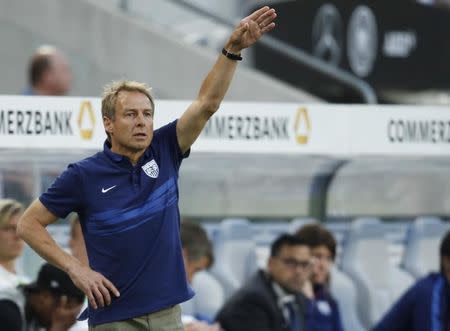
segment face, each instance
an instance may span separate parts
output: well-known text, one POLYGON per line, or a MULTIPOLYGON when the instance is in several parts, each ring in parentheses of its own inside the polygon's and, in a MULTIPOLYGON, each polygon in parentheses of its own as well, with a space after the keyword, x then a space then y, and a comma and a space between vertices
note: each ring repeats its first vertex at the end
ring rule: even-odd
POLYGON ((116 105, 116 109, 114 119, 104 118, 104 125, 106 130, 111 136, 112 151, 119 154, 124 155, 135 154, 143 152, 150 144, 153 137, 153 110, 150 101, 146 95, 139 92, 120 91, 117 98, 116 105))
POLYGON ((23 241, 17 236, 16 232, 17 224, 21 215, 20 213, 14 214, 12 216, 6 224, 0 228, 0 262, 5 261, 9 261, 13 260, 17 258, 22 254, 23 248, 23 241))
POLYGON ((332 267, 332 256, 330 251, 325 245, 322 245, 312 248, 311 252, 313 257, 313 263, 311 279, 314 284, 324 284, 328 281, 331 265, 332 267))
POLYGON ((44 291, 37 293, 33 295, 32 306, 35 313, 37 317, 38 323, 47 328, 51 327, 52 313, 56 309, 58 302, 58 298, 54 295, 48 291, 44 290, 44 291))
POLYGON ((291 292, 296 293, 301 292, 305 282, 310 278, 311 272, 311 255, 309 247, 301 245, 286 245, 281 247, 281 249, 278 255, 274 257, 270 257, 268 264, 268 269, 269 273, 275 281, 285 289, 291 292))
POLYGON ((442 262, 443 272, 445 276, 449 283, 450 283, 450 257, 444 256, 442 258, 442 262))
POLYGON ((49 81, 50 89, 52 90, 51 94, 56 95, 64 95, 68 94, 71 88, 72 79, 72 75, 69 64, 67 60, 63 54, 56 52, 51 58, 51 66, 48 77, 49 81))
POLYGON ((207 269, 209 265, 209 259, 205 256, 195 260, 189 259, 185 250, 184 248, 183 251, 183 259, 187 276, 188 282, 191 283, 195 274, 200 271, 207 269))
POLYGON ((65 297, 64 301, 60 295, 54 294, 46 290, 44 290, 34 295, 32 301, 32 306, 39 324, 46 328, 50 328, 57 319, 59 325, 66 325, 65 330, 75 323, 82 306, 83 304, 74 299, 65 297))

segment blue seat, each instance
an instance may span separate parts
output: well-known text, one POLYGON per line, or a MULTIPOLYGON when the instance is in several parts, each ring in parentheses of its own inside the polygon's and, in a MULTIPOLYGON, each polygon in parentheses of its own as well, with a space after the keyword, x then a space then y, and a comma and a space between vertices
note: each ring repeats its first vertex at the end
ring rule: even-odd
POLYGON ((256 246, 253 240, 252 225, 247 219, 226 219, 221 222, 219 230, 213 243, 215 256, 215 262, 211 272, 221 284, 224 290, 225 298, 227 298, 247 280, 258 268, 256 254, 256 246))
POLYGON ((411 286, 414 280, 409 274, 392 264, 390 260, 389 242, 386 237, 386 230, 380 220, 376 218, 360 218, 352 222, 348 237, 344 244, 341 259, 341 268, 352 280, 356 286, 358 314, 360 320, 366 329, 370 329, 382 316, 406 289, 411 286))
POLYGON ((441 219, 433 217, 419 217, 414 222, 410 228, 407 236, 403 262, 403 267, 416 278, 419 278, 424 276, 431 271, 439 271, 440 264, 439 257, 439 248, 440 242, 443 236, 450 228, 449 224, 441 221, 441 219))

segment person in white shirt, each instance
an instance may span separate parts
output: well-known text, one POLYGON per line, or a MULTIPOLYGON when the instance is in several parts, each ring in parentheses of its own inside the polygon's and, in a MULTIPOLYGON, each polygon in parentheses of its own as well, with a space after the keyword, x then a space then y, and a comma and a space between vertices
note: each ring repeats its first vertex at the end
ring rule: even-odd
POLYGON ((21 275, 17 272, 16 265, 17 260, 22 254, 24 246, 23 240, 17 236, 16 231, 17 223, 23 212, 23 205, 17 201, 10 199, 0 199, 0 289, 6 289, 8 288, 15 289, 18 285, 27 283, 26 277, 21 275))

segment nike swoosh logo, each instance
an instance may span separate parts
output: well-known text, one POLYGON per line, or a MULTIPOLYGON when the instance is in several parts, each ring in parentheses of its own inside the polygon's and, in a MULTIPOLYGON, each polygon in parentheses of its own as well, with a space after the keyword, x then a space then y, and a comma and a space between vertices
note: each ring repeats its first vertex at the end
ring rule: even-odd
POLYGON ((102 188, 102 193, 105 193, 116 187, 118 185, 115 185, 106 189, 102 188))

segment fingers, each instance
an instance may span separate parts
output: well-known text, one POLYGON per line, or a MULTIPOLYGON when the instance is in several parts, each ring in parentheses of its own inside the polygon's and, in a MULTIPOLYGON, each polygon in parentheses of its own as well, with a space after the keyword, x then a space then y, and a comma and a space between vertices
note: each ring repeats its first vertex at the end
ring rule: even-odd
POLYGON ((88 291, 88 293, 86 293, 88 300, 89 304, 93 309, 97 309, 98 307, 94 296, 92 291, 88 291))
POLYGON ((273 10, 273 8, 267 11, 254 21, 260 25, 262 24, 265 26, 269 24, 275 19, 277 15, 274 8, 273 10))
POLYGON ((264 19, 260 22, 259 21, 259 25, 261 29, 271 24, 277 16, 277 15, 274 11, 272 14, 264 19))
POLYGON ((256 21, 259 17, 271 9, 267 6, 265 6, 257 10, 250 15, 245 18, 244 20, 252 20, 256 21))
POLYGON ((99 307, 104 307, 104 301, 102 293, 99 289, 99 288, 94 286, 91 290, 92 290, 92 293, 95 299, 96 306, 94 306, 94 309, 96 309, 99 307))
POLYGON ((273 22, 263 28, 261 29, 261 33, 264 33, 262 34, 269 32, 275 28, 276 24, 273 22))
POLYGON ((121 296, 120 295, 120 292, 118 290, 113 284, 113 283, 108 280, 107 278, 103 277, 103 283, 105 287, 117 297, 121 296))
POLYGON ((86 293, 90 305, 95 309, 104 307, 106 305, 111 305, 111 292, 117 297, 121 296, 116 287, 107 279, 101 275, 101 278, 93 283, 91 285, 89 289, 88 293, 86 293))
POLYGON ((111 301, 111 296, 109 290, 103 285, 98 288, 102 295, 103 300, 106 305, 110 305, 111 301))

